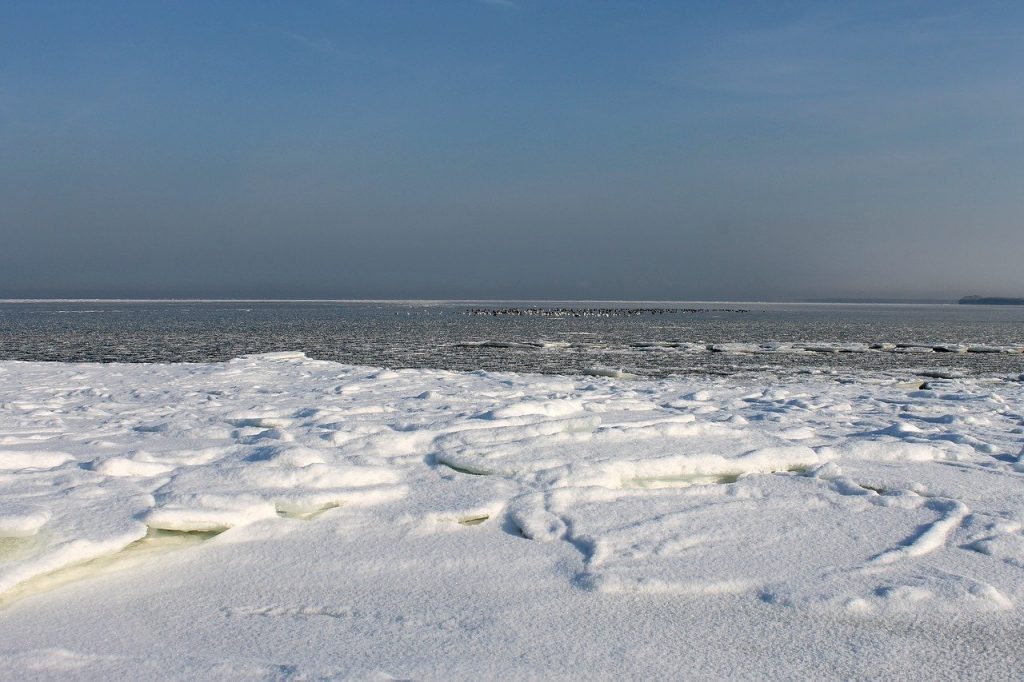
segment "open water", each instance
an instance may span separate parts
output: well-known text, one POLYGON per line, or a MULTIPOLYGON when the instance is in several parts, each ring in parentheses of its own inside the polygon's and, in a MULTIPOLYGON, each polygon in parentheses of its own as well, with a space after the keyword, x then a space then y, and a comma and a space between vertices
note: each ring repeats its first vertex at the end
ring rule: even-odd
POLYGON ((376 366, 579 374, 634 374, 644 376, 702 373, 716 374, 893 371, 925 377, 958 376, 1002 376, 1024 372, 1024 307, 1000 306, 857 304, 507 302, 369 302, 311 301, 294 302, 0 301, 0 360, 124 362, 220 362, 243 354, 300 349, 313 358, 376 366), (623 309, 660 309, 628 315, 623 309), (540 310, 534 314, 511 314, 529 308, 540 310))

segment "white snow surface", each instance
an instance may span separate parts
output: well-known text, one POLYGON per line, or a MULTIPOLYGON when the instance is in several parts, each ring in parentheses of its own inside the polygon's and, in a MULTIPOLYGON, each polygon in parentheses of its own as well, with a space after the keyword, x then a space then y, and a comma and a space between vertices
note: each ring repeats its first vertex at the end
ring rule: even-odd
POLYGON ((1015 678, 1024 664, 1024 383, 1015 378, 915 381, 873 374, 845 381, 813 376, 776 383, 720 378, 643 380, 601 376, 571 377, 366 368, 311 360, 297 352, 245 357, 223 364, 131 365, 0 362, 0 676, 9 679, 338 679, 887 678, 1015 678))

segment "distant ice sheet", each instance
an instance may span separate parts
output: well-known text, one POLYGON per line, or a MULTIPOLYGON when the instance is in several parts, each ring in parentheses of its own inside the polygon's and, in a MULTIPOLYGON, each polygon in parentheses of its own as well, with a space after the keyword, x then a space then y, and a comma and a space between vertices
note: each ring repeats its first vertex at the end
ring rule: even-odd
MULTIPOLYGON (((277 353, 200 365, 115 365, 0 362, 0 669, 6 677, 416 678, 641 677, 861 677, 1012 676, 1024 662, 1018 639, 1024 584, 1024 382, 1012 379, 917 378, 898 374, 865 374, 841 381, 792 378, 781 383, 717 378, 642 380, 595 368, 593 377, 379 369, 310 360, 300 353, 277 353)), ((839 346, 812 352, 867 352, 839 346)))

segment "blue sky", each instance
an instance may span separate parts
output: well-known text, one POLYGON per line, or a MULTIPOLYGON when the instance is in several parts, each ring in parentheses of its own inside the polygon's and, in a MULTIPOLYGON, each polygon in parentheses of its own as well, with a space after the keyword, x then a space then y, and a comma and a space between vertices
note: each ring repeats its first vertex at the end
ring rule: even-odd
POLYGON ((528 0, 399 0, 308 2, 8 2, 0 5, 0 296, 131 296, 688 298, 953 297, 969 293, 1024 295, 1024 4, 1013 2, 754 2, 718 3, 528 0))

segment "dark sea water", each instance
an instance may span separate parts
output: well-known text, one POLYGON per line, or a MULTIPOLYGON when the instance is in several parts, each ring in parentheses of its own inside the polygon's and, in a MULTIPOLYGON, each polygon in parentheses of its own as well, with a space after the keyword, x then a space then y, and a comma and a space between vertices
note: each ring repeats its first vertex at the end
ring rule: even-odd
POLYGON ((577 374, 621 371, 644 376, 702 373, 706 374, 885 371, 893 370, 922 376, 1001 375, 1024 373, 1024 306, 722 303, 426 302, 201 302, 50 301, 44 302, 0 302, 0 360, 98 361, 103 362, 220 362, 243 354, 300 349, 313 358, 396 368, 417 367, 577 374), (466 315, 468 309, 530 308, 668 308, 659 314, 595 316, 466 315))

